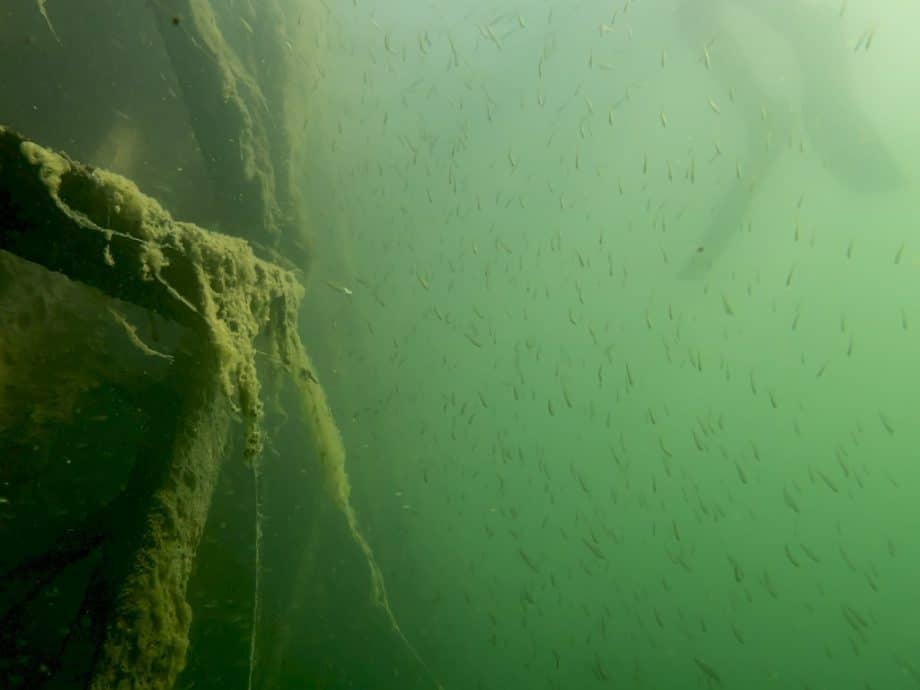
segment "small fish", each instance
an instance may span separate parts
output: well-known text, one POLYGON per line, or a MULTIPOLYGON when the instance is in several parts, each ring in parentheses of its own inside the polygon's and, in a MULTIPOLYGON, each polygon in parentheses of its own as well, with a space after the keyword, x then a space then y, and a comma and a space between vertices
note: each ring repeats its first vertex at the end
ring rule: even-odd
POLYGON ((301 377, 314 383, 318 385, 319 381, 312 371, 305 367, 301 367, 300 373, 301 377))
POLYGON ((694 661, 698 667, 709 680, 714 682, 719 685, 723 684, 719 673, 709 664, 698 657, 694 657, 694 661))
POLYGON ((535 574, 539 574, 539 570, 535 563, 530 557, 523 549, 519 548, 519 554, 522 559, 531 571, 532 570, 535 574))
POLYGON ((788 544, 785 544, 784 547, 785 554, 790 563, 797 568, 801 566, 799 562, 792 553, 792 552, 788 544))
POLYGON ((853 608, 845 604, 841 604, 841 611, 848 624, 856 631, 859 632, 863 629, 868 627, 868 622, 853 608))
POLYGON ((599 547, 587 539, 582 538, 582 542, 595 557, 600 560, 607 560, 605 555, 603 553, 599 548, 599 547))
POLYGON ((888 434, 893 436, 895 432, 893 427, 888 419, 884 414, 880 412, 879 417, 882 425, 888 434))
POLYGON ((353 294, 353 291, 347 287, 333 282, 328 280, 324 281, 327 285, 327 286, 336 291, 342 294, 349 296, 353 294))
POLYGON ((735 464, 738 475, 742 483, 746 485, 748 483, 748 479, 746 474, 741 464, 736 461, 735 460, 735 464))

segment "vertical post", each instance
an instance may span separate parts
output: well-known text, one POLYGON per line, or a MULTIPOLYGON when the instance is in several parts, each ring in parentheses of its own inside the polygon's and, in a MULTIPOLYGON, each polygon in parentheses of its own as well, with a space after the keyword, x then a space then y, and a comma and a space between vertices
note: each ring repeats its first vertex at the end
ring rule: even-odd
POLYGON ((96 654, 88 687, 92 690, 171 690, 178 675, 185 665, 192 613, 186 598, 188 583, 210 507, 230 429, 229 402, 220 384, 218 359, 205 334, 198 332, 200 343, 177 361, 177 374, 185 381, 184 404, 179 413, 171 452, 154 486, 141 523, 140 533, 135 535, 116 571, 125 575, 111 587, 114 598, 109 614, 103 622, 102 643, 96 654))

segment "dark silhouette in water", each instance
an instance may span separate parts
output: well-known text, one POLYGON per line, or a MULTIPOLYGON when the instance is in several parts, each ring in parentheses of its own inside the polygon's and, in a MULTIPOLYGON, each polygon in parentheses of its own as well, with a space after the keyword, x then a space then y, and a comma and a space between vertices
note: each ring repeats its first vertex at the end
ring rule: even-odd
POLYGON ((731 187, 713 209, 711 222, 699 244, 705 251, 694 252, 681 271, 682 278, 703 276, 713 265, 742 224, 756 190, 756 184, 777 160, 789 135, 797 128, 806 135, 811 150, 831 174, 854 193, 876 193, 891 190, 903 181, 902 171, 860 102, 847 68, 849 50, 838 12, 800 0, 688 0, 679 10, 681 28, 694 49, 700 51, 710 40, 718 43, 718 56, 706 64, 716 79, 735 92, 734 111, 739 112, 747 133, 747 146, 738 155, 745 169, 744 181, 731 187), (761 82, 745 56, 742 31, 732 32, 726 14, 740 9, 784 41, 792 58, 801 84, 800 102, 794 103, 777 97, 761 82))

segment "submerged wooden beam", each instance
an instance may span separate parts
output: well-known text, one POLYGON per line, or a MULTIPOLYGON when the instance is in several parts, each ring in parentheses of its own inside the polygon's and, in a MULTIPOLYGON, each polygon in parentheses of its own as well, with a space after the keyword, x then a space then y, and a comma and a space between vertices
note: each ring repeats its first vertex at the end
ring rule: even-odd
POLYGON ((224 210, 222 226, 257 246, 262 256, 283 263, 285 259, 302 271, 308 268, 310 254, 293 173, 292 107, 289 99, 302 97, 284 86, 294 81, 291 48, 285 32, 288 19, 277 0, 263 0, 250 6, 251 15, 243 8, 224 12, 205 0, 175 0, 169 3, 150 3, 163 43, 172 63, 192 127, 224 210), (229 21, 238 34, 233 43, 221 33, 229 21), (261 29, 256 32, 243 16, 261 29))
MULTIPOLYGON (((264 336, 263 352, 296 382, 315 450, 316 470, 326 494, 343 520, 341 535, 351 538, 370 571, 370 599, 422 679, 432 676, 401 631, 387 599, 382 574, 351 505, 344 446, 329 405, 298 334, 297 313, 303 290, 291 273, 257 258, 247 242, 177 221, 127 179, 104 170, 90 168, 0 127, 0 248, 95 288, 114 298, 132 302, 188 326, 186 342, 178 348, 172 368, 178 403, 155 410, 161 428, 152 431, 146 450, 137 456, 131 480, 132 496, 137 496, 129 519, 106 538, 100 563, 85 598, 84 611, 92 611, 93 658, 88 690, 171 690, 186 661, 192 612, 187 599, 187 589, 235 417, 242 418, 245 428, 244 455, 258 477, 263 415, 254 341, 264 336)), ((256 585, 252 619, 258 621, 259 593, 256 585)), ((261 651, 253 633, 250 664, 261 651)), ((257 505, 254 534, 261 535, 260 511, 257 505)))
POLYGON ((164 246, 162 250, 167 261, 159 279, 147 269, 149 244, 139 233, 137 219, 126 216, 128 209, 121 206, 118 191, 92 168, 41 148, 14 131, 0 127, 0 248, 102 291, 112 297, 137 304, 186 325, 203 326, 194 301, 199 292, 192 262, 175 247, 164 246))
POLYGON ((0 127, 0 248, 100 290, 111 297, 137 304, 191 327, 176 354, 172 377, 182 408, 156 411, 168 424, 158 429, 132 470, 132 495, 138 497, 129 517, 104 540, 102 562, 88 588, 84 610, 93 622, 94 651, 89 690, 170 690, 186 662, 191 614, 186 593, 234 418, 242 417, 246 429, 244 456, 256 463, 261 450, 262 407, 253 340, 265 333, 280 359, 297 339, 296 311, 303 290, 290 273, 257 258, 245 241, 212 233, 193 224, 178 222, 127 179, 104 170, 90 168, 0 127))
POLYGON ((127 544, 114 544, 113 571, 124 574, 110 593, 114 596, 100 629, 100 646, 95 656, 88 690, 171 690, 186 661, 192 613, 187 597, 187 589, 213 497, 230 432, 231 409, 221 386, 219 360, 208 347, 189 350, 184 357, 182 403, 173 442, 161 449, 160 471, 155 472, 147 504, 143 506, 140 533, 127 535, 127 544))

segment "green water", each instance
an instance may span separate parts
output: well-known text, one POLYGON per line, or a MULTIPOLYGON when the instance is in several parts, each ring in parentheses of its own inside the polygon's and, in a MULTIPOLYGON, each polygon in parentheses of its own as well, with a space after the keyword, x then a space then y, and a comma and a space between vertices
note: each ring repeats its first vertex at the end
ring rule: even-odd
MULTIPOLYGON (((920 687, 915 575, 920 570, 917 393, 920 270, 915 79, 917 8, 894 0, 663 0, 475 2, 368 0, 278 0, 276 16, 298 17, 284 29, 251 24, 255 2, 212 3, 227 39, 250 73, 268 80, 276 66, 257 59, 276 34, 286 36, 287 84, 259 84, 266 103, 285 103, 285 114, 252 110, 279 125, 298 119, 289 157, 314 244, 301 330, 345 442, 352 504, 382 572, 403 639, 371 609, 366 557, 323 493, 298 411, 282 417, 266 384, 269 432, 261 488, 245 464, 227 460, 189 587, 193 616, 188 665, 176 687, 273 690, 429 688, 433 677, 447 690, 686 688, 885 690, 920 687)), ((53 36, 34 1, 19 3, 0 43, 9 58, 0 71, 0 122, 87 162, 124 173, 178 216, 220 231, 226 191, 202 157, 200 111, 189 107, 151 12, 172 12, 167 0, 81 18, 47 0, 53 36)), ((118 490, 159 414, 179 405, 162 362, 151 394, 125 397, 74 378, 47 446, 22 444, 0 474, 1 574, 24 558, 23 533, 38 543, 118 490)), ((64 647, 64 672, 41 688, 84 688, 66 675, 90 654, 72 639, 93 560, 57 602, 57 580, 40 599, 41 613, 0 636, 0 689, 47 677, 64 647)), ((56 297, 86 318, 61 326, 76 355, 50 347, 48 363, 102 378, 85 352, 125 349, 96 298, 55 283, 56 297)), ((33 309, 8 286, 24 278, 4 264, 0 281, 26 313, 33 309)), ((144 338, 168 327, 130 311, 144 338)), ((0 611, 5 617, 17 593, 0 589, 0 611)))
POLYGON ((429 4, 411 9, 362 1, 329 9, 321 41, 331 66, 311 96, 326 104, 305 125, 318 164, 311 188, 348 260, 317 268, 322 277, 352 288, 353 296, 332 295, 340 334, 351 345, 324 366, 336 372, 335 402, 344 423, 357 502, 407 634, 447 688, 903 688, 920 686, 917 627, 905 609, 915 603, 916 381, 920 248, 914 236, 917 137, 908 112, 917 102, 905 88, 916 12, 892 3, 829 5, 811 36, 795 18, 773 27, 740 6, 680 15, 676 2, 429 4))

